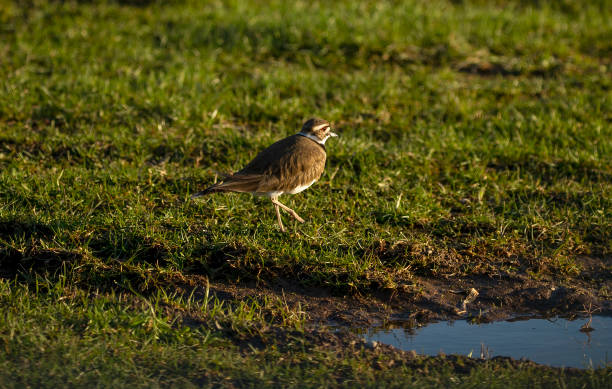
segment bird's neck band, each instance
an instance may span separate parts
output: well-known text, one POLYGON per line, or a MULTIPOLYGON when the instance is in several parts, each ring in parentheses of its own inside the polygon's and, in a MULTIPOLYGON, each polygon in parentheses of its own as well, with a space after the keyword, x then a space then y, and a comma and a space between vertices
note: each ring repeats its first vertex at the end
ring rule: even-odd
POLYGON ((300 132, 297 134, 308 138, 312 140, 321 145, 324 145, 326 140, 330 137, 329 135, 327 136, 322 140, 315 136, 314 135, 302 132, 300 132))

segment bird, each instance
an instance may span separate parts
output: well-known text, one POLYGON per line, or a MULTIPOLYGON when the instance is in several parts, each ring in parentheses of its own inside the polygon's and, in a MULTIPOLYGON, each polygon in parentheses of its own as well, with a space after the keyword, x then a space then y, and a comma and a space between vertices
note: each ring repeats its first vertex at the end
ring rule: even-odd
POLYGON ((325 143, 329 138, 338 136, 332 129, 328 121, 318 118, 311 118, 306 121, 298 133, 277 141, 262 151, 242 169, 235 173, 226 175, 222 181, 192 195, 193 199, 210 194, 222 192, 235 192, 248 193, 268 197, 274 206, 278 225, 282 232, 286 232, 281 219, 280 209, 284 210, 299 222, 304 223, 303 219, 293 210, 280 202, 278 197, 284 194, 297 194, 307 189, 320 178, 324 170, 326 162, 326 152, 325 143))

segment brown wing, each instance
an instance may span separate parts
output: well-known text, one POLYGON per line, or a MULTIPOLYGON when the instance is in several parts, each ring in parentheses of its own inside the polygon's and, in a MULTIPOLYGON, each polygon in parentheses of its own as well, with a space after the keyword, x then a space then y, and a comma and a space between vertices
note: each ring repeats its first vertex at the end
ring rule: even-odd
POLYGON ((243 169, 234 175, 238 179, 246 179, 253 177, 260 176, 261 178, 256 192, 263 193, 277 191, 289 191, 299 186, 309 184, 314 180, 318 180, 323 172, 325 166, 326 156, 325 148, 312 140, 300 135, 294 135, 275 143, 260 153, 243 169))
POLYGON ((210 193, 227 191, 240 192, 265 193, 279 191, 286 192, 307 184, 319 179, 325 167, 326 155, 324 147, 309 139, 300 135, 292 135, 273 144, 258 154, 248 165, 238 172, 228 177, 222 182, 214 185, 194 195, 195 198, 210 193))

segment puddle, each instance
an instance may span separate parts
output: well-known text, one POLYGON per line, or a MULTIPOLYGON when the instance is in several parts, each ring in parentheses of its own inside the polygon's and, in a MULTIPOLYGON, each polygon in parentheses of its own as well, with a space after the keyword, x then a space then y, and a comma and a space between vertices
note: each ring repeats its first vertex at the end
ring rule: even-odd
POLYGON ((390 329, 374 328, 367 330, 364 335, 367 341, 375 341, 391 345, 403 350, 414 350, 419 354, 436 355, 440 353, 470 355, 475 358, 501 356, 508 356, 516 359, 525 358, 538 363, 559 367, 574 367, 578 368, 601 367, 612 362, 612 317, 594 316, 591 325, 594 331, 581 333, 580 328, 586 323, 586 319, 570 321, 565 319, 536 319, 499 322, 484 324, 471 324, 466 321, 442 322, 432 324, 416 329, 394 328, 390 329))

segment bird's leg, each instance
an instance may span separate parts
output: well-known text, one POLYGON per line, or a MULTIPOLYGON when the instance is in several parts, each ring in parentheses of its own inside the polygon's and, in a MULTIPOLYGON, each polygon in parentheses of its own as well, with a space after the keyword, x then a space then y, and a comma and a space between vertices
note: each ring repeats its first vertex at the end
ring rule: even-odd
POLYGON ((272 198, 272 202, 276 205, 274 206, 278 206, 284 209, 285 210, 298 221, 302 223, 304 223, 304 219, 303 219, 292 209, 279 202, 277 198, 272 198))
POLYGON ((280 207, 276 204, 274 204, 275 209, 278 223, 281 231, 285 233, 285 229, 283 225, 279 208, 280 207))

